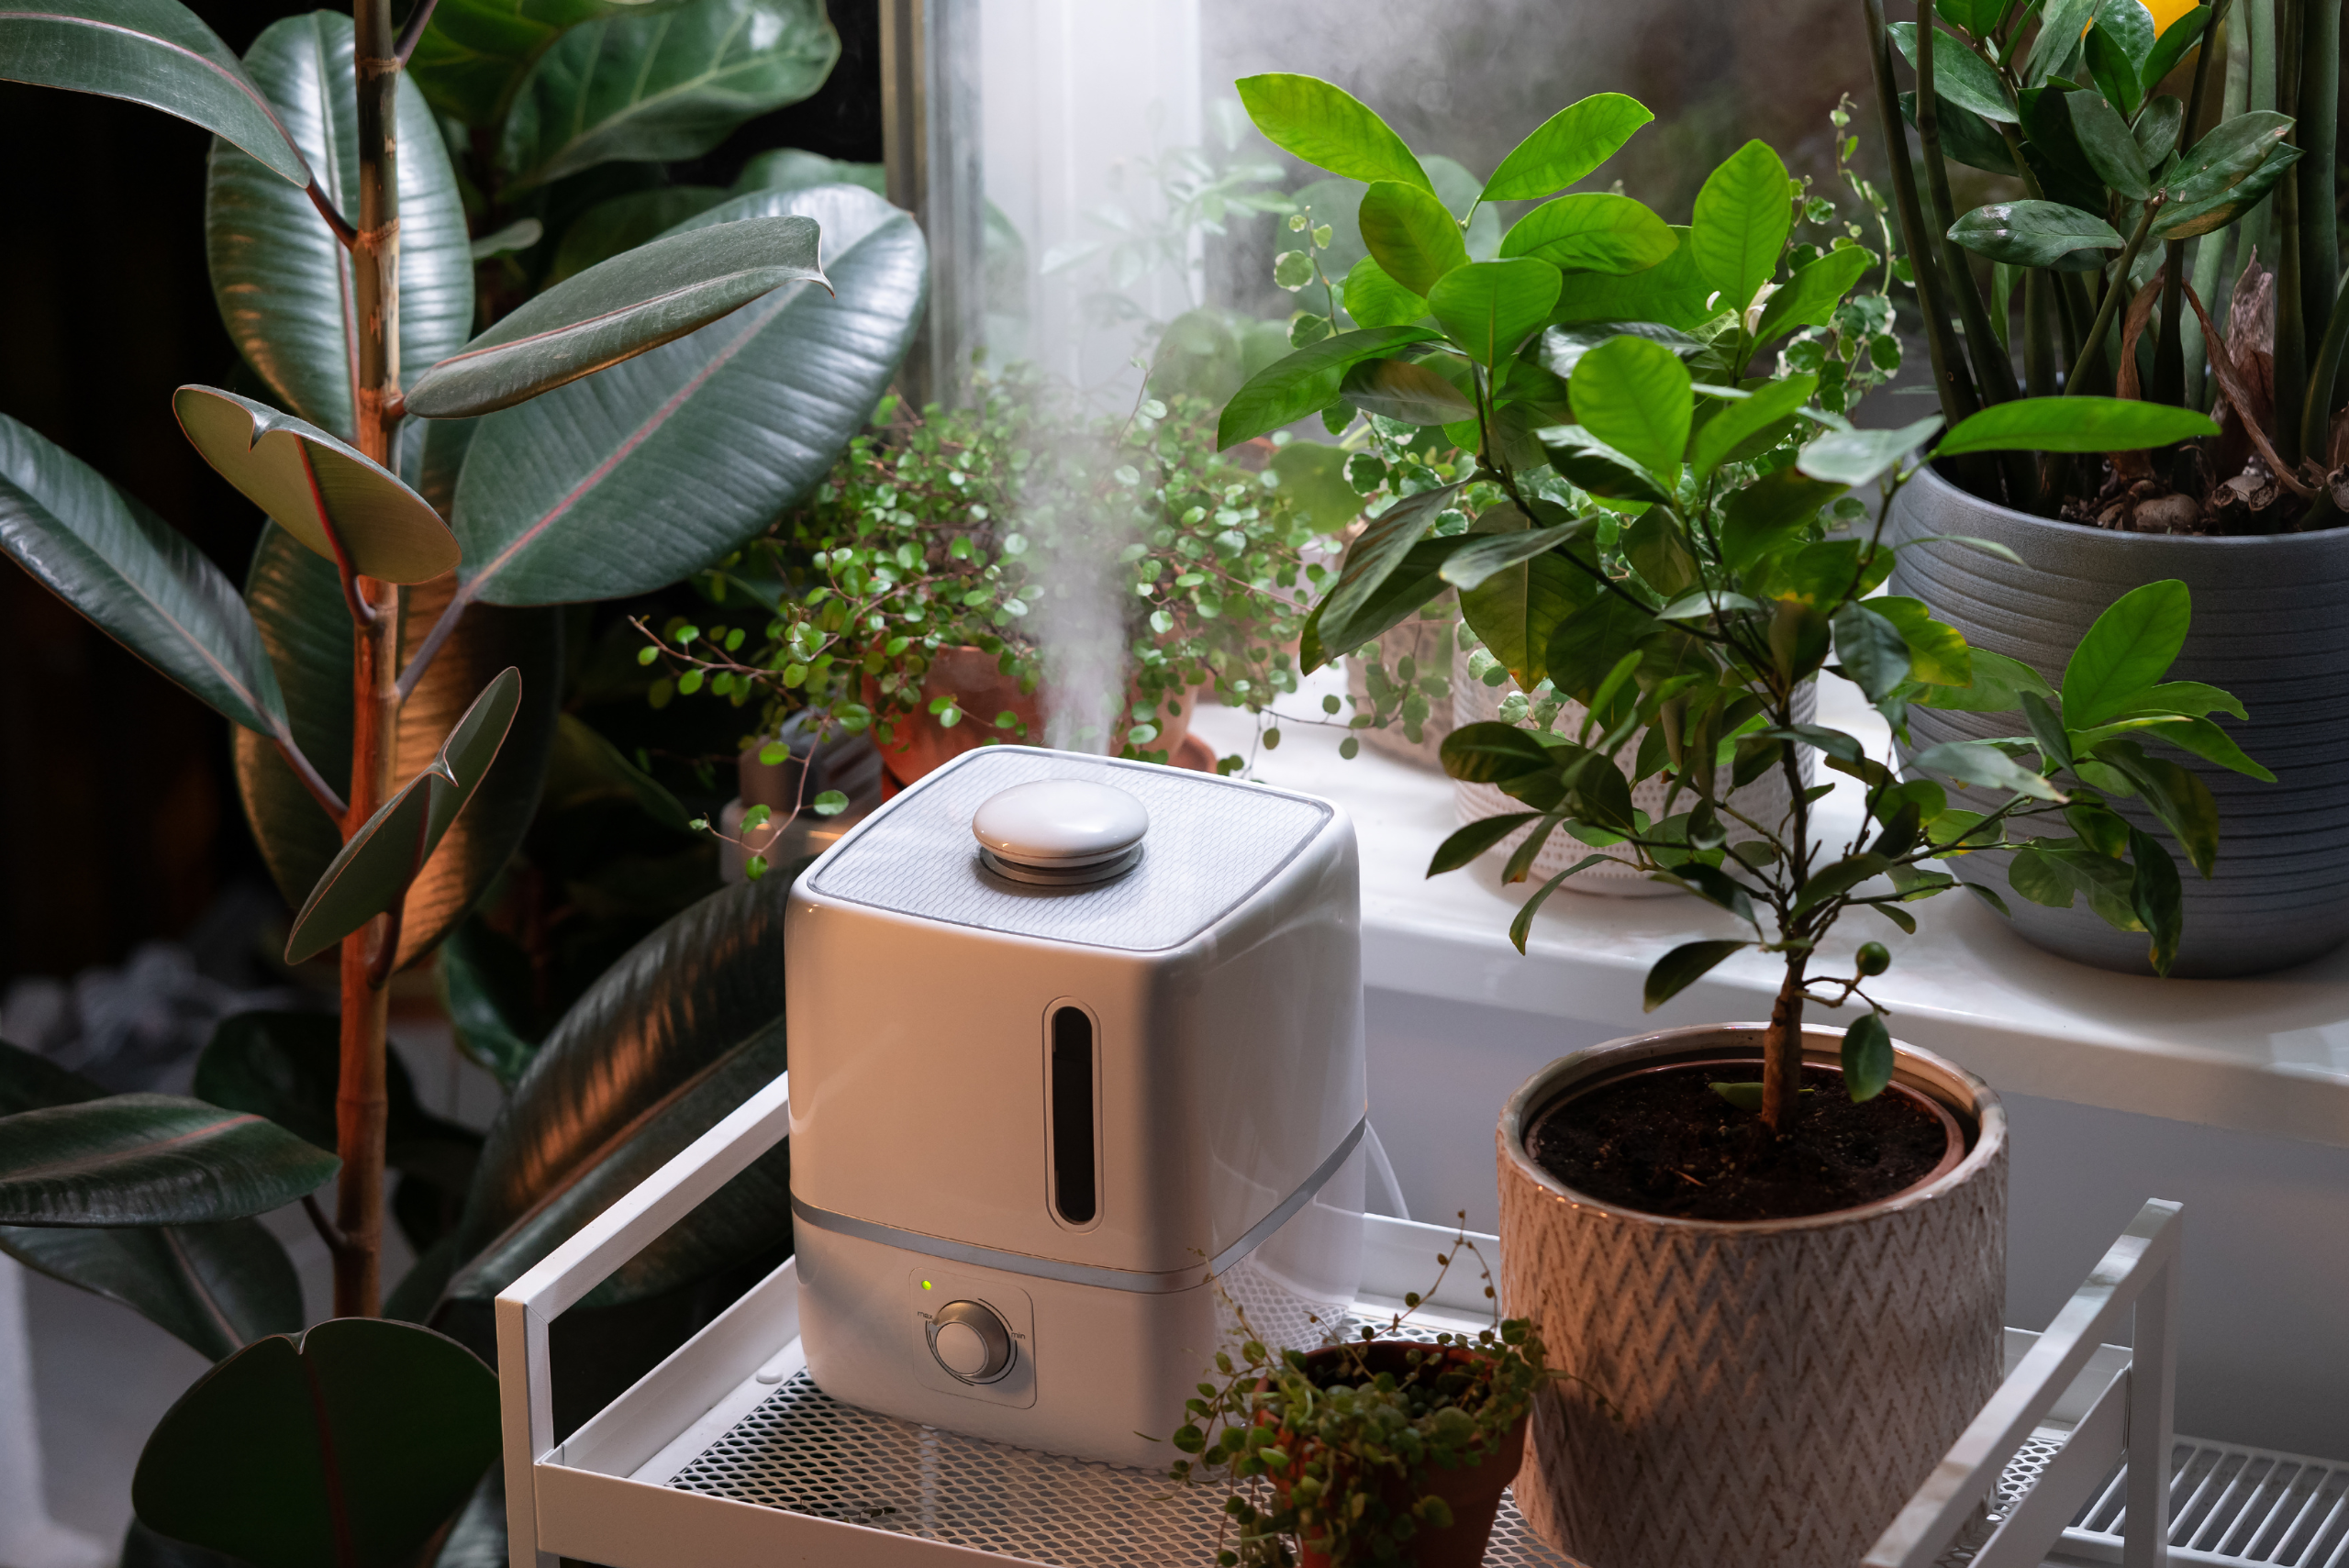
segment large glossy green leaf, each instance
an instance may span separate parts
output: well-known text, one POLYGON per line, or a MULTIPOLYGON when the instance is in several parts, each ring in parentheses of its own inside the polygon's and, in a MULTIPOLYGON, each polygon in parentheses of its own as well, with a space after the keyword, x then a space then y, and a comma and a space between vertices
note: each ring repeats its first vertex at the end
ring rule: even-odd
POLYGON ((1560 545, 1572 548, 1583 527, 1531 528, 1514 506, 1490 508, 1477 521, 1475 532, 1490 536, 1488 544, 1471 545, 1446 562, 1442 575, 1459 588, 1463 617, 1493 655, 1501 661, 1521 690, 1531 691, 1546 677, 1546 649, 1557 625, 1597 589, 1590 576, 1558 552, 1560 545), (1487 550, 1467 572, 1460 570, 1472 551, 1487 550))
POLYGON ((1669 491, 1675 485, 1687 444, 1692 409, 1690 373, 1672 349, 1642 338, 1620 335, 1582 355, 1572 377, 1572 396, 1579 423, 1598 439, 1637 462, 1669 491))
POLYGON ((295 917, 286 948, 287 962, 304 962, 400 901, 494 762, 520 703, 520 675, 510 668, 493 680, 448 734, 431 764, 405 784, 347 840, 295 917))
POLYGON ((1602 439, 1581 425, 1545 428, 1537 434, 1556 472, 1582 489, 1602 498, 1670 504, 1672 496, 1644 465, 1602 439))
POLYGON ((1339 87, 1311 76, 1269 72, 1239 80, 1233 84, 1252 121, 1270 141, 1308 163, 1342 176, 1365 182, 1399 181, 1432 193, 1430 178, 1401 139, 1368 107, 1339 87))
POLYGON ((250 1217, 295 1200, 332 1177, 340 1162, 260 1118, 225 1111, 192 1098, 137 1093, 28 1110, 0 1119, 0 1225, 114 1227, 197 1224, 250 1217))
POLYGON ((1349 368, 1339 388, 1346 403, 1362 411, 1423 427, 1439 427, 1475 417, 1475 405, 1452 381, 1425 363, 1397 358, 1364 361, 1349 368))
POLYGON ((1624 145, 1634 132, 1653 118, 1653 113, 1635 100, 1619 93, 1599 93, 1584 98, 1554 114, 1508 154, 1483 187, 1483 201, 1537 199, 1565 189, 1586 178, 1624 145))
POLYGON ((2235 185, 2261 165, 2292 128, 2292 118, 2272 111, 2259 110, 2240 115, 2219 125, 2185 153, 2165 184, 2165 191, 2173 201, 2184 206, 2206 200, 2235 185))
MULTIPOLYGON (((304 1313, 299 1281, 283 1246, 256 1220, 241 1218, 210 1224, 173 1227, 99 1229, 0 1226, 0 1251, 63 1283, 119 1301, 215 1361, 262 1334, 297 1329, 304 1313)), ((100 1100, 101 1087, 23 1050, 0 1040, 0 1117, 31 1109, 100 1100)))
POLYGON ((64 0, 0 11, 0 78, 119 98, 155 107, 200 126, 238 145, 296 187, 306 186, 313 176, 294 139, 228 48, 197 16, 174 0, 64 0))
POLYGON ((1546 261, 1520 258, 1475 263, 1452 271, 1437 282, 1428 297, 1431 310, 1450 335, 1476 361, 1489 367, 1500 364, 1542 325, 1555 305, 1563 282, 1557 268, 1546 261))
POLYGON ((131 1496, 139 1518, 157 1532, 239 1558, 255 1568, 405 1568, 468 1498, 497 1453, 499 1432, 496 1375, 463 1346, 429 1329, 384 1319, 343 1318, 294 1336, 271 1336, 214 1368, 175 1403, 149 1438, 134 1476, 131 1496))
POLYGON ((1290 353, 1254 374, 1229 401, 1219 417, 1217 439, 1221 449, 1276 429, 1323 408, 1339 396, 1345 375, 1357 363, 1391 355, 1401 348, 1436 339, 1440 334, 1424 328, 1398 325, 1336 334, 1290 353))
MULTIPOLYGON (((404 967, 431 950, 465 914, 518 847, 536 807, 559 713, 563 668, 560 611, 477 605, 470 606, 402 708, 394 777, 407 778, 428 766, 451 726, 496 672, 510 666, 522 672, 522 701, 499 761, 409 889, 404 910, 398 963, 404 967)), ((294 733, 332 788, 347 783, 351 734, 351 628, 333 569, 273 526, 263 529, 247 581, 246 598, 283 681, 294 733)), ((277 885, 291 906, 299 906, 341 847, 341 834, 265 740, 240 730, 231 737, 238 784, 250 828, 277 885)), ((410 658, 453 596, 454 579, 444 577, 403 592, 403 647, 410 658)), ((444 435, 458 439, 468 426, 432 425, 436 448, 444 435)))
MULTIPOLYGON (((786 979, 779 955, 790 876, 771 876, 711 895, 663 925, 613 965, 575 1004, 533 1057, 492 1129, 457 1232, 460 1252, 476 1262, 476 1283, 519 1270, 592 1216, 677 1149, 785 1068, 781 1033, 786 979)), ((767 1217, 765 1236, 785 1235, 787 1203, 778 1203, 767 1217)), ((653 1289, 653 1275, 640 1270, 636 1284, 653 1289)))
POLYGON ((1643 986, 1643 1010, 1651 1012, 1722 962, 1752 942, 1739 940, 1713 940, 1681 944, 1669 951, 1650 969, 1643 986))
POLYGON ((1937 456, 2000 450, 2075 452, 2125 451, 2168 446, 2183 440, 2219 434, 2217 424, 2198 411, 2142 401, 2085 395, 2017 399, 1985 409, 1961 421, 1935 448, 1937 456))
POLYGON ((457 540, 431 506, 387 470, 322 429, 250 399, 215 388, 184 385, 174 394, 173 406, 184 431, 206 460, 239 491, 309 549, 328 561, 346 554, 353 572, 390 582, 420 583, 440 575, 458 564, 457 540))
MULTIPOLYGON (((305 197, 235 146, 216 141, 208 163, 205 230, 213 293, 230 337, 278 404, 346 441, 355 439, 353 345, 359 336, 349 254, 305 197)), ((403 77, 397 94, 399 214, 399 361, 406 382, 462 344, 473 325, 474 300, 465 213, 450 158, 429 109, 416 85, 403 77)), ((315 170, 321 188, 339 209, 355 217, 359 208, 359 153, 355 107, 352 23, 347 15, 322 10, 278 20, 262 32, 247 54, 248 69, 315 170)))
POLYGON ((853 183, 882 196, 886 195, 885 164, 841 160, 799 149, 784 148, 755 154, 743 164, 729 194, 739 195, 759 190, 792 190, 832 183, 853 183))
POLYGON ((409 69, 433 106, 473 128, 497 126, 529 65, 567 29, 586 22, 616 16, 640 15, 682 4, 685 0, 447 0, 437 7, 410 60, 409 69))
POLYGON ((284 699, 252 620, 224 575, 184 537, 86 465, 15 420, 0 414, 0 548, 46 586, 119 641, 235 723, 274 739, 290 736, 284 699))
POLYGON ((1436 195, 1417 186, 1390 179, 1375 182, 1363 196, 1357 221, 1370 254, 1397 284, 1424 296, 1449 272, 1469 262, 1460 225, 1436 195))
POLYGON ((1428 315, 1427 299, 1395 282, 1375 260, 1366 255, 1355 262, 1345 276, 1341 289, 1345 310, 1358 327, 1367 328, 1410 325, 1428 315))
MULTIPOLYGON (((1396 573, 1410 550, 1427 537, 1443 511, 1453 504, 1461 487, 1456 483, 1400 498, 1370 521, 1347 548, 1337 581, 1319 606, 1324 625, 1333 627, 1353 622, 1388 578, 1396 573)), ((1341 651, 1356 646, 1365 638, 1330 644, 1341 651)))
POLYGON ((1776 151, 1760 140, 1751 140, 1730 156, 1708 177, 1695 202, 1690 241, 1698 272, 1711 286, 1720 291, 1722 306, 1742 310, 1775 272, 1792 228, 1791 188, 1786 168, 1776 151))
POLYGON ((2301 158, 2301 150, 2288 144, 2273 147, 2263 161, 2245 177, 2199 201, 2173 204, 2163 208, 2154 226, 2154 235, 2161 239, 2182 239, 2210 233, 2227 226, 2258 204, 2301 158))
POLYGON ((1609 193, 1580 193, 1559 197, 1538 207, 1513 225, 1501 240, 1499 253, 1502 258, 1534 257, 1562 270, 1622 274, 1642 272, 1671 257, 1679 241, 1670 226, 1641 202, 1609 193))
POLYGON ((1878 258, 1862 247, 1850 246, 1823 254, 1794 272, 1784 285, 1771 295, 1755 327, 1755 343, 1765 345, 1784 334, 1804 327, 1827 324, 1842 299, 1878 258))
POLYGON ((643 243, 728 199, 729 192, 714 186, 679 185, 631 193, 599 203, 572 221, 562 233, 544 284, 550 288, 604 261, 643 243))
POLYGON ((2077 141, 2092 169, 2112 190, 2128 201, 2144 201, 2152 193, 2152 183, 2145 159, 2129 125, 2101 95, 2091 93, 2074 93, 2064 97, 2077 141))
POLYGON ((2076 251, 2121 248, 2123 239, 2103 219, 2064 204, 2040 200, 1987 204, 1965 214, 1950 228, 1949 236, 1962 246, 1994 261, 2030 267, 2052 267, 2076 251))
POLYGON ((1796 466, 1808 477, 1831 484, 1854 487, 1873 483, 1935 434, 1943 423, 1941 415, 1932 415, 1898 428, 1859 428, 1827 431, 1802 448, 1796 466))
POLYGON ((2191 620, 2191 594, 2183 581, 2169 579, 2142 585, 2121 596, 2099 616, 2073 651, 2062 678, 2063 717, 2066 728, 2082 731, 2104 723, 2163 677, 2181 651, 2191 620))
MULTIPOLYGON (((193 1091, 209 1104, 262 1116, 314 1145, 332 1151, 338 1140, 336 1100, 340 1078, 340 1022, 328 1013, 260 1010, 233 1015, 217 1024, 196 1065, 193 1091)), ((386 1058, 386 1162, 394 1169, 423 1177, 448 1190, 461 1193, 470 1177, 482 1140, 478 1133, 433 1115, 423 1107, 398 1051, 386 1058)))
POLYGON ((1650 322, 1678 329, 1696 328, 1716 314, 1717 306, 1708 302, 1717 291, 1699 272, 1688 229, 1674 228, 1676 250, 1655 265, 1634 273, 1620 275, 1583 272, 1567 273, 1554 320, 1562 324, 1601 321, 1650 322))
POLYGON ((1808 403, 1817 385, 1817 376, 1807 373, 1791 374, 1756 389, 1753 396, 1727 404, 1693 434, 1689 450, 1689 462, 1699 474, 1709 473, 1728 460, 1750 439, 1768 430, 1808 403))
POLYGON ((410 413, 430 418, 466 417, 504 409, 685 336, 790 282, 827 283, 818 259, 821 234, 813 217, 791 215, 737 220, 671 235, 611 258, 536 296, 418 379, 406 397, 410 413))
POLYGON ((927 252, 910 218, 867 192, 841 185, 740 196, 690 221, 692 227, 788 214, 814 218, 822 228, 834 295, 807 284, 783 289, 674 342, 480 421, 456 492, 455 528, 464 545, 463 594, 494 604, 546 604, 651 592, 724 558, 812 488, 869 415, 907 350, 926 295, 927 252))
MULTIPOLYGON (((1933 61, 1936 94, 1976 115, 1993 121, 2017 122, 2018 116, 2006 97, 1996 71, 1945 30, 1936 33, 1933 61)), ((1916 25, 1912 22, 1892 23, 1887 30, 1904 59, 1914 68, 1917 53, 1916 25)))
POLYGON ((498 158, 510 193, 525 190, 612 160, 661 161, 694 158, 710 150, 744 121, 807 97, 823 84, 841 48, 820 0, 690 0, 681 6, 650 15, 617 15, 573 28, 539 57, 525 76, 505 121, 498 158))

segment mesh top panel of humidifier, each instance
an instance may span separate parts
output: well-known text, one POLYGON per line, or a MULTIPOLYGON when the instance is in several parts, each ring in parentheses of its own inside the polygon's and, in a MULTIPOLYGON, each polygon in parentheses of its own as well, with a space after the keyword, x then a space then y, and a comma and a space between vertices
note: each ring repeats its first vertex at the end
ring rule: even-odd
POLYGON ((990 746, 936 773, 896 799, 818 871, 811 886, 821 895, 927 919, 1078 944, 1152 952, 1179 946, 1250 896, 1312 840, 1333 813, 1325 803, 1170 768, 990 746), (1067 889, 1022 887, 983 872, 972 829, 972 815, 989 797, 1011 786, 1046 778, 1078 778, 1112 785, 1140 799, 1151 818, 1143 855, 1135 869, 1110 882, 1067 889))

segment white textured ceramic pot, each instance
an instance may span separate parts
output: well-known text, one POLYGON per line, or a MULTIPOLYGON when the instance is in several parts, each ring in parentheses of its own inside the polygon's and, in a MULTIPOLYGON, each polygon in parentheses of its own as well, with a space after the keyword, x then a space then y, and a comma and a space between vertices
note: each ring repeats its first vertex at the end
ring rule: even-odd
MULTIPOLYGON (((2214 877, 2206 881, 2183 863, 2184 933, 2173 974, 2214 977, 2252 973, 2308 961, 2349 939, 2349 837, 2340 828, 2349 799, 2349 728, 2338 707, 2349 680, 2349 527, 2300 534, 2217 538, 2136 535, 2038 517, 1972 497, 1927 467, 1900 490, 1887 537, 1901 548, 1890 591, 1921 600, 1972 643, 2021 660, 2057 683, 2071 651, 2102 610, 2135 586, 2176 577, 2192 593, 2193 627, 2169 679, 2210 682, 2238 695, 2250 717, 2227 727, 2245 751, 2277 774, 2272 785, 2161 747, 2160 754, 2188 765, 2209 784, 2219 808, 2221 838, 2214 877), (2021 564, 1952 541, 1908 542, 1931 533, 1981 537, 2013 550, 2021 564)), ((2004 856, 1969 855, 1946 863, 1959 876, 1982 882, 2005 897, 2018 932, 2039 946, 2099 967, 2150 973, 2146 937, 2113 929, 2080 900, 2068 911, 2032 904, 2008 890, 2004 856)), ((1916 745, 2020 734, 2021 716, 1912 710, 1909 719, 1916 745)), ((2132 800, 2116 805, 2136 826, 2158 832, 2150 813, 2132 800)))
MULTIPOLYGON (((1610 1042, 1558 1060, 1533 1075, 1507 1105, 1497 1131, 1504 1308, 1535 1323, 1553 1367, 1575 1375, 1538 1399, 1515 1501, 1537 1534, 1589 1568, 1852 1568, 2001 1381, 2008 1151, 2005 1112, 1986 1083, 1941 1058, 1896 1043, 1896 1080, 1940 1101, 1964 1127, 1970 1145, 1955 1167, 1895 1196, 1854 1209, 1785 1220, 1737 1223, 1679 1220, 1617 1208, 1570 1190, 1528 1157, 1527 1134, 1542 1113, 1574 1094, 1631 1071, 1679 1060, 1759 1055, 1764 1024, 1685 1028, 1610 1042)), ((1841 1055, 1837 1030, 1806 1029, 1806 1059, 1833 1066, 1841 1055)))

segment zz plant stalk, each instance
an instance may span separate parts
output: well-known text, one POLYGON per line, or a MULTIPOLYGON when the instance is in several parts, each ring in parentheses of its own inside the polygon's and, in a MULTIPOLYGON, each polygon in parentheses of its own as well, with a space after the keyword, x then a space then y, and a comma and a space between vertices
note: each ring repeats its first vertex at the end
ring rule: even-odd
MULTIPOLYGON (((0 541, 21 564, 110 633, 276 750, 335 826, 341 845, 295 919, 287 953, 294 962, 339 945, 342 1030, 336 1118, 341 1170, 333 1222, 311 1210, 334 1254, 336 1313, 366 1317, 378 1311, 386 1115, 386 982, 418 943, 402 944, 405 895, 489 770, 523 696, 511 668, 479 692, 425 770, 403 783, 394 773, 402 707, 473 600, 528 604, 573 597, 540 561, 533 583, 525 553, 581 527, 560 508, 543 517, 448 521, 400 475, 408 428, 430 418, 463 441, 473 421, 673 341, 792 282, 823 283, 815 218, 787 214, 705 223, 583 271, 403 383, 401 158, 446 159, 402 69, 432 10, 427 0, 395 38, 387 0, 356 0, 348 27, 349 95, 327 113, 355 127, 355 155, 342 170, 333 143, 306 151, 279 105, 200 19, 173 0, 75 0, 72 5, 0 17, 0 77, 145 102, 215 132, 222 150, 299 192, 350 287, 350 439, 263 403, 210 387, 183 387, 174 399, 182 428, 205 457, 295 541, 333 564, 351 629, 349 800, 339 798, 298 743, 273 667, 246 605, 209 562, 104 480, 18 424, 0 418, 0 541), (458 585, 440 623, 401 668, 403 589, 456 572, 458 585), (422 143, 403 149, 401 124, 425 128, 422 143)), ((320 13, 317 36, 332 40, 344 24, 320 13)))
MULTIPOLYGON (((1875 595, 1893 565, 1882 510, 1928 443, 1931 457, 2143 450, 2216 432, 2198 411, 2087 395, 2012 399, 1945 426, 1940 415, 1898 429, 1862 429, 1820 397, 1821 342, 1873 258, 1849 233, 1824 252, 1790 244, 1806 194, 1766 145, 1747 143, 1710 174, 1683 229, 1621 195, 1556 193, 1595 172, 1648 117, 1632 101, 1606 94, 1563 109, 1505 158, 1475 204, 1549 196, 1501 235, 1496 260, 1470 259, 1466 220, 1434 200, 1407 146, 1364 105, 1313 78, 1278 75, 1238 84, 1256 124, 1276 145, 1333 172, 1370 180, 1362 225, 1370 255, 1343 286, 1354 329, 1333 331, 1252 377, 1224 411, 1221 439, 1235 442, 1316 412, 1341 427, 1357 407, 1462 448, 1452 476, 1407 471, 1353 542, 1305 630, 1306 668, 1357 648, 1453 589, 1470 627, 1550 717, 1549 725, 1469 724, 1448 736, 1442 755, 1453 777, 1497 785, 1526 809, 1466 826, 1441 846, 1429 874, 1455 869, 1521 832, 1504 875, 1521 882, 1544 842, 1561 831, 1591 846, 1630 846, 1643 871, 1724 911, 1736 932, 1678 945, 1650 970, 1644 999, 1653 1009, 1735 953, 1758 949, 1781 969, 1761 1081, 1731 1095, 1780 1131, 1798 1115, 1804 1007, 1865 1004, 1843 1041, 1848 1090, 1866 1099, 1888 1082, 1894 1052, 1871 982, 1891 961, 1882 944, 1862 945, 1848 974, 1821 973, 1831 929, 1860 907, 1912 931, 1905 906, 1960 885, 1943 865, 1963 854, 2012 854, 2011 885, 2026 896, 2067 903, 2080 891, 2108 921, 2145 932, 2154 966, 2165 972, 2179 938, 2178 871, 2168 849, 2111 811, 2110 798, 2140 795, 2198 872, 2208 876, 2216 849, 2215 807, 2192 773, 2145 750, 2154 740, 2264 775, 2208 716, 2242 708, 2214 687, 2164 682, 2191 611, 2183 584, 2159 582, 2122 597, 2081 641, 2059 691, 2018 662, 1973 648, 1919 601, 1875 595), (2016 736, 1928 748, 1905 778, 1868 753, 1858 736, 1799 715, 1797 695, 1824 674, 1848 682, 1900 737, 1910 705, 2018 712, 2016 736), (1753 815, 1731 792, 1773 773, 1784 782, 1784 810, 1753 815), (1854 782, 1843 810, 1825 813, 1803 753, 1854 782), (1665 785, 1661 813, 1635 808, 1632 788, 1652 779, 1665 785)), ((1595 854, 1550 880, 1520 908, 1510 936, 1522 951, 1536 910, 1595 854)))

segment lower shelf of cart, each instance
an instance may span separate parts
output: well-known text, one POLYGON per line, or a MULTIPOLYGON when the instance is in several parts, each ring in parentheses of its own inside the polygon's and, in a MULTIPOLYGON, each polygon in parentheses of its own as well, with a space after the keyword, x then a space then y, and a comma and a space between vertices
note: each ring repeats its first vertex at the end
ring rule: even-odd
MULTIPOLYGON (((1214 1487, 1178 1488, 1162 1472, 1133 1470, 1011 1447, 872 1413, 829 1399, 807 1377, 797 1337, 796 1279, 788 1262, 536 1466, 540 1551, 621 1568, 764 1568, 802 1561, 834 1568, 936 1565, 995 1557, 1073 1568, 1197 1568, 1213 1562, 1223 1518, 1214 1487)), ((2061 1446, 2074 1420, 2126 1364, 2126 1349, 2105 1347, 2002 1478, 1997 1501, 2010 1507, 2061 1446)), ((1535 1539, 1506 1499, 1486 1562, 1498 1568, 1565 1568, 1570 1561, 1535 1539)), ((1481 1326, 1465 1312, 1421 1311, 1428 1330, 1481 1326)), ((2009 1367, 2035 1336, 2009 1330, 2009 1367)), ((1383 1318, 1390 1304, 1375 1296, 1361 1312, 1383 1318)))

